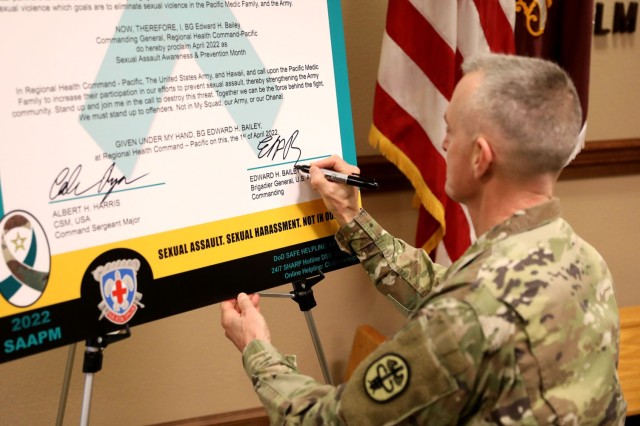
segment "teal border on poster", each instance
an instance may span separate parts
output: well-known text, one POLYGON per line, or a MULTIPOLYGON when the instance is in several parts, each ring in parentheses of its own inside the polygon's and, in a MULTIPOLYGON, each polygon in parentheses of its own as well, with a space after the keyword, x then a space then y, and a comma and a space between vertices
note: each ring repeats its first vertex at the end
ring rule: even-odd
POLYGON ((329 18, 330 32, 330 37, 333 55, 334 74, 339 122, 343 153, 342 154, 343 158, 348 162, 352 164, 356 164, 357 158, 355 147, 354 131, 353 126, 348 74, 341 5, 340 0, 327 0, 327 6, 329 18))

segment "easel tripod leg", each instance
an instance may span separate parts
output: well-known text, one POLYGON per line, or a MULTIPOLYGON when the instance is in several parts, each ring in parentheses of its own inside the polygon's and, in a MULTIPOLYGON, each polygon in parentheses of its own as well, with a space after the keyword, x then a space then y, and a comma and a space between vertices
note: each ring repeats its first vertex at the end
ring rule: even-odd
POLYGON ((59 403, 58 412, 56 420, 56 426, 62 426, 66 407, 67 400, 74 361, 76 348, 77 344, 73 342, 69 347, 65 372, 59 403))
POLYGON ((102 336, 87 339, 86 344, 86 348, 84 356, 83 371, 85 374, 85 383, 84 387, 80 426, 87 426, 89 421, 90 408, 94 375, 102 369, 103 355, 103 350, 110 344, 127 338, 131 335, 128 324, 125 329, 102 336))
POLYGON ((312 339, 313 343, 320 365, 324 380, 327 384, 334 385, 329 371, 328 366, 320 340, 317 331, 313 317, 311 311, 304 311, 305 316, 307 323, 312 339))
POLYGON ((316 328, 311 309, 316 306, 316 302, 313 293, 312 287, 324 278, 324 274, 318 270, 318 275, 305 278, 299 281, 293 282, 294 291, 287 294, 263 292, 258 293, 263 296, 274 297, 282 297, 291 298, 298 303, 300 310, 304 312, 307 323, 312 339, 313 343, 320 365, 324 380, 328 384, 333 385, 331 377, 320 339, 316 328))
POLYGON ((85 382, 83 394, 83 399, 80 425, 84 426, 88 425, 90 410, 93 383, 94 373, 85 373, 85 382))

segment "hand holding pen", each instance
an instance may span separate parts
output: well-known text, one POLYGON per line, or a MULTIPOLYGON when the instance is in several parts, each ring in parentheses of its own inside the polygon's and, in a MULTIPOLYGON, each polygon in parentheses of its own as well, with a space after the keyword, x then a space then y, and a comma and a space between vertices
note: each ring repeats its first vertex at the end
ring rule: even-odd
MULTIPOLYGON (((324 175, 327 180, 338 183, 354 186, 361 188, 374 189, 378 189, 378 183, 373 179, 364 177, 357 173, 347 174, 327 169, 319 169, 324 175)), ((294 168, 304 173, 309 174, 310 172, 310 166, 306 165, 295 165, 294 168)))
POLYGON ((358 187, 347 184, 336 184, 331 182, 323 170, 336 172, 344 175, 353 177, 361 172, 357 167, 349 164, 337 156, 332 156, 311 163, 309 168, 310 182, 314 189, 319 192, 327 208, 342 226, 348 223, 360 212, 359 195, 358 187))

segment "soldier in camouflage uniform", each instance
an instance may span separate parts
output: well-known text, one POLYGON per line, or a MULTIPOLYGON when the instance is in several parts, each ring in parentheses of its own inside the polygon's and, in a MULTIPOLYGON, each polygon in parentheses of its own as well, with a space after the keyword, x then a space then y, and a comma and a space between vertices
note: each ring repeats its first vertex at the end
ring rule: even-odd
POLYGON ((332 168, 345 174, 359 171, 336 157, 320 160, 311 169, 311 182, 342 226, 336 237, 342 249, 356 254, 380 292, 409 317, 406 325, 362 362, 348 382, 337 387, 323 385, 299 373, 292 357, 281 355, 270 343, 268 327, 257 309, 258 296, 241 294, 236 301, 222 302, 222 324, 228 336, 243 353, 244 366, 273 424, 422 425, 487 424, 558 425, 624 424, 626 407, 617 376, 619 323, 611 276, 603 259, 560 218, 559 201, 552 196, 553 185, 576 145, 581 124, 579 101, 569 77, 556 66, 543 60, 491 54, 464 63, 465 75, 457 87, 445 116, 448 128, 443 147, 447 152, 448 168, 446 190, 450 197, 466 205, 479 239, 448 269, 433 263, 425 252, 389 235, 365 210, 359 208, 355 188, 328 182, 317 167, 332 168))

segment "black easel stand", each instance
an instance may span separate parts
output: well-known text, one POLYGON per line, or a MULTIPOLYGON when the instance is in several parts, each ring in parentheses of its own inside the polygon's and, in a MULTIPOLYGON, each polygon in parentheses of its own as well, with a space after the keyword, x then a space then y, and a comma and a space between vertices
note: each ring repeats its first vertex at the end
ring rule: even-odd
POLYGON ((258 293, 262 296, 273 297, 282 297, 291 298, 298 303, 300 310, 304 313, 314 346, 320 365, 324 379, 327 384, 333 385, 321 343, 317 331, 311 310, 313 307, 317 306, 313 293, 312 287, 324 278, 324 274, 319 270, 319 275, 308 277, 292 283, 294 290, 287 294, 263 292, 258 293))
POLYGON ((94 374, 102 369, 103 351, 109 344, 128 338, 131 335, 128 324, 125 329, 120 331, 95 338, 90 338, 86 340, 86 348, 84 356, 83 369, 83 373, 85 373, 85 381, 80 426, 87 426, 88 424, 94 374))

